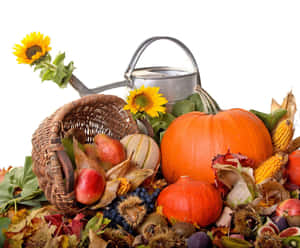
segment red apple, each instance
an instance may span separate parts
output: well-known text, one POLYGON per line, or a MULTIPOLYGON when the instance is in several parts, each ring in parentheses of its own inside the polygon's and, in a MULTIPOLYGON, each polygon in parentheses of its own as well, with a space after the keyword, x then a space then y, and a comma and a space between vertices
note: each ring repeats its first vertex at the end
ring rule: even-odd
POLYGON ((282 202, 277 206, 276 213, 277 216, 285 216, 290 226, 300 226, 300 200, 298 199, 288 199, 282 202))
POLYGON ((95 136, 94 141, 97 147, 98 156, 100 157, 101 161, 111 163, 112 165, 116 165, 125 160, 126 156, 125 150, 123 146, 120 142, 119 140, 113 139, 110 137, 104 134, 99 134, 95 136))
POLYGON ((287 167, 287 174, 290 182, 295 185, 300 186, 300 150, 297 150, 289 154, 289 159, 287 167))
POLYGON ((99 200, 102 195, 104 191, 105 185, 105 177, 100 173, 97 170, 89 168, 85 168, 81 170, 80 170, 79 174, 76 180, 75 189, 75 194, 77 202, 88 205, 94 203, 98 200, 99 200))

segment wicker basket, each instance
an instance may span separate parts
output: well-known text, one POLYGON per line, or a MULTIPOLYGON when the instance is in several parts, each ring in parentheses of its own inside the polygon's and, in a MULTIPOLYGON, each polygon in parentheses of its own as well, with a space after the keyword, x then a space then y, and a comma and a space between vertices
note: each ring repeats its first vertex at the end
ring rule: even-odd
POLYGON ((89 95, 61 107, 53 114, 44 120, 33 135, 32 142, 33 147, 32 152, 33 166, 33 170, 37 177, 41 188, 45 193, 47 199, 59 209, 66 213, 73 213, 78 211, 79 207, 75 200, 74 187, 74 173, 72 164, 61 143, 61 138, 70 130, 79 130, 84 133, 84 140, 79 141, 89 143, 93 142, 93 137, 98 133, 104 133, 114 138, 120 139, 128 134, 138 133, 138 128, 136 123, 128 112, 123 110, 125 103, 122 99, 116 96, 106 95, 89 95))

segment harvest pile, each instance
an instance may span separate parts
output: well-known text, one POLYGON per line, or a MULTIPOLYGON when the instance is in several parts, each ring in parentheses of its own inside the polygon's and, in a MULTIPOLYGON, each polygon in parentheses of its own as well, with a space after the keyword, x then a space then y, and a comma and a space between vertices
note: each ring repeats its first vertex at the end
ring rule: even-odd
MULTIPOLYGON (((30 158, 27 158, 24 168, 11 168, 1 171, 2 178, 0 199, 2 216, 0 223, 3 232, 0 241, 4 247, 194 247, 300 247, 300 219, 299 180, 300 164, 299 138, 293 139, 296 105, 294 96, 290 92, 281 105, 273 101, 271 114, 235 109, 219 112, 219 107, 202 109, 196 108, 202 93, 198 91, 186 100, 177 103, 173 108, 173 113, 161 113, 173 117, 171 124, 164 129, 156 130, 156 137, 162 136, 159 132, 164 131, 161 144, 145 134, 134 134, 123 137, 120 141, 101 133, 94 137, 93 143, 81 144, 77 138, 85 134, 76 129, 70 130, 62 140, 65 149, 75 168, 76 185, 74 189, 76 200, 82 210, 75 215, 65 215, 55 206, 49 204, 38 187, 38 181, 32 171, 30 158), (235 122, 247 125, 248 132, 239 128, 235 122), (240 137, 229 139, 229 130, 240 137), (219 128, 215 130, 207 130, 209 124, 219 128), (185 103, 193 107, 185 110, 185 103)), ((153 118, 165 118, 161 116, 153 118)))
MULTIPOLYGON (((158 91, 156 87, 142 87, 131 92, 123 109, 131 112, 134 119, 141 119, 152 127, 152 133, 143 134, 139 133, 127 135, 120 140, 116 140, 105 134, 99 132, 90 143, 81 142, 86 134, 79 128, 72 128, 61 138, 61 142, 74 168, 75 183, 74 187, 75 203, 78 208, 78 213, 63 213, 59 207, 50 204, 51 199, 46 199, 38 184, 39 180, 33 173, 31 157, 26 157, 25 167, 11 168, 0 171, 0 246, 13 248, 30 247, 135 247, 139 248, 158 247, 170 248, 175 247, 202 248, 217 247, 222 248, 273 247, 300 247, 300 137, 294 138, 294 119, 296 111, 296 103, 294 95, 290 92, 280 105, 273 99, 270 114, 254 110, 232 109, 223 111, 209 94, 200 87, 188 98, 175 103, 171 112, 167 112, 164 105, 168 102, 158 91)), ((53 63, 56 67, 50 66, 49 41, 45 38, 43 51, 35 52, 41 64, 34 64, 42 71, 41 76, 43 80, 57 79, 56 83, 62 87, 72 75, 73 67, 64 67, 63 63, 64 55, 60 55, 53 63)), ((26 56, 21 48, 17 56, 26 56)))

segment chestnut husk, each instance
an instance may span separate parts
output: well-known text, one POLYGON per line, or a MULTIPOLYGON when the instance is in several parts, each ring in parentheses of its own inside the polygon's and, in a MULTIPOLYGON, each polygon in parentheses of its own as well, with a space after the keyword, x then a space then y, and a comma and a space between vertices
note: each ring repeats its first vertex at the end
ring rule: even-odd
POLYGON ((261 219, 259 215, 254 209, 249 206, 244 206, 246 207, 240 208, 238 209, 235 214, 234 219, 234 226, 233 233, 239 233, 243 235, 248 238, 252 238, 255 237, 256 232, 258 229, 262 224, 261 219))
POLYGON ((151 213, 146 217, 142 223, 138 226, 137 231, 144 236, 144 238, 148 239, 157 234, 161 233, 165 233, 168 229, 168 225, 167 221, 164 216, 161 215, 157 213, 151 213))
POLYGON ((147 210, 141 199, 137 196, 129 196, 123 200, 118 206, 118 210, 120 214, 126 221, 131 227, 135 229, 143 220, 146 215, 147 210))

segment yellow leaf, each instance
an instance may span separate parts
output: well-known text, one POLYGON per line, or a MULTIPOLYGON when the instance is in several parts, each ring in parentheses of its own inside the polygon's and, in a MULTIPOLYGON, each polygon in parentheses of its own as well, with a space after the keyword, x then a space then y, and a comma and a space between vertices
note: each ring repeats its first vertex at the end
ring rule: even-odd
POLYGON ((64 248, 68 248, 69 246, 69 239, 67 235, 63 235, 62 242, 61 243, 61 247, 64 248))

